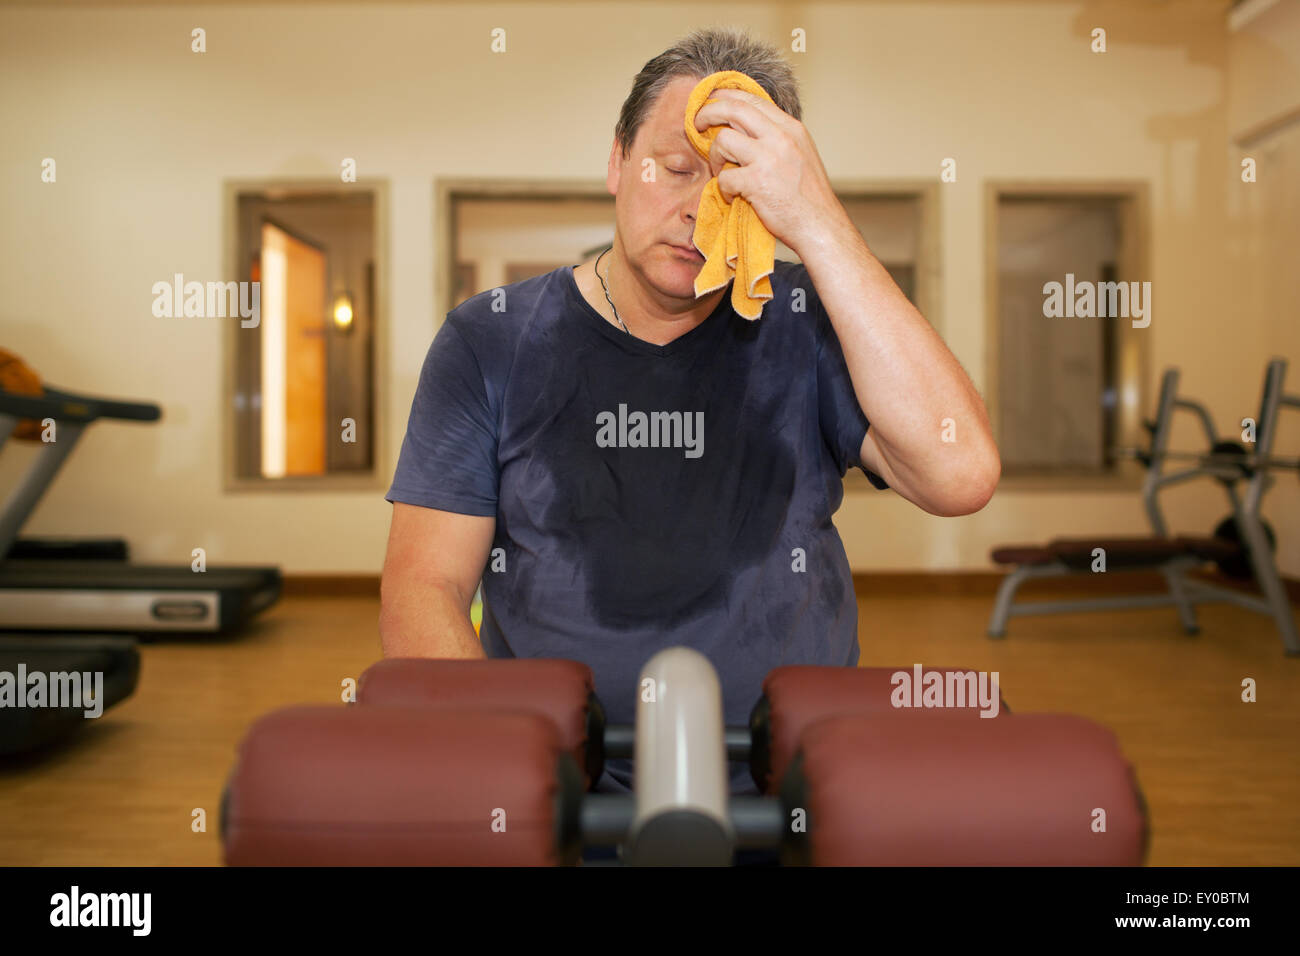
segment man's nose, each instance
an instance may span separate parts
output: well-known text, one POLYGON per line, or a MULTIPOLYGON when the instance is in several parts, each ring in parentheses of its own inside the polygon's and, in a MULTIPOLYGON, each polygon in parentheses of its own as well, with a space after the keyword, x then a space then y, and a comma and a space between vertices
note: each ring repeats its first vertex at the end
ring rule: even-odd
POLYGON ((712 177, 711 176, 704 179, 691 193, 685 203, 684 210, 686 218, 692 223, 695 221, 700 202, 704 191, 712 177))

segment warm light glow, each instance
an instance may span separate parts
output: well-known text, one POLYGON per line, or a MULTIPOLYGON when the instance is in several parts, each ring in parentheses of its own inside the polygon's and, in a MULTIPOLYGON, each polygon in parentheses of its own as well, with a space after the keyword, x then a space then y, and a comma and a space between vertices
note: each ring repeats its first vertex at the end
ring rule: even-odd
POLYGON ((287 306, 287 259, 284 233, 270 225, 264 225, 262 238, 261 271, 262 405, 262 474, 266 477, 283 478, 286 465, 286 381, 285 377, 287 306))
POLYGON ((335 299, 333 314, 336 327, 344 333, 350 329, 353 318, 353 311, 350 296, 346 293, 342 293, 335 299))

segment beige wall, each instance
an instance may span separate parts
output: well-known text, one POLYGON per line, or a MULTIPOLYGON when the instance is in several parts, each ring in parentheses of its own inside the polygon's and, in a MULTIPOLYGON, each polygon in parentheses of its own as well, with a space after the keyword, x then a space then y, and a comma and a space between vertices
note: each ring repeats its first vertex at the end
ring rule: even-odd
MULTIPOLYGON (((1229 132, 1225 176, 1229 220, 1225 238, 1228 279, 1241 302, 1237 312, 1243 320, 1231 335, 1251 341, 1260 352, 1291 359, 1290 393, 1300 395, 1300 0, 1279 0, 1271 5, 1256 1, 1253 5, 1259 12, 1229 34, 1227 75, 1229 132), (1248 156, 1257 163, 1257 183, 1241 183, 1241 161, 1248 156)), ((1285 475, 1270 495, 1266 512, 1280 532, 1279 562, 1285 574, 1300 575, 1300 483, 1285 475)), ((1276 450, 1291 456, 1300 452, 1300 410, 1293 410, 1282 418, 1276 450)))
MULTIPOLYGON (((104 425, 93 430, 28 528, 28 533, 126 533, 143 559, 176 561, 203 545, 212 561, 275 561, 291 571, 375 571, 381 565, 389 512, 380 492, 222 494, 220 470, 221 320, 152 318, 150 285, 177 272, 202 280, 222 278, 222 181, 266 177, 336 177, 343 157, 356 158, 359 175, 390 183, 389 323, 379 447, 390 474, 424 353, 435 330, 433 183, 436 177, 602 178, 618 109, 639 66, 693 27, 736 22, 777 43, 805 29, 808 53, 791 55, 802 84, 806 122, 833 177, 847 180, 936 178, 944 156, 958 159, 958 181, 941 188, 942 329, 980 388, 985 387, 983 180, 1115 179, 1149 181, 1153 208, 1151 369, 1181 363, 1186 386, 1216 407, 1253 409, 1264 359, 1273 352, 1300 355, 1294 298, 1281 313, 1239 308, 1235 282, 1268 267, 1247 255, 1257 229, 1235 190, 1238 152, 1229 145, 1226 4, 1193 0, 1179 5, 1132 3, 662 4, 369 4, 7 8, 0 11, 0 289, 0 342, 25 355, 50 381, 101 393, 154 398, 165 407, 159 426, 104 425), (1108 29, 1109 53, 1089 53, 1090 30, 1108 29), (505 27, 509 52, 489 53, 489 30, 505 27), (189 31, 206 28, 208 53, 189 53, 189 31), (40 161, 58 160, 58 184, 40 183, 40 161)), ((930 518, 891 494, 872 493, 856 482, 837 518, 855 568, 980 568, 992 543, 1064 533, 1128 531, 1142 519, 1135 493, 1003 489, 981 514, 963 519, 930 518)), ((1171 516, 1189 529, 1207 527, 1221 507, 1210 490, 1179 492, 1171 516)), ((1300 575, 1300 540, 1292 507, 1283 569, 1300 575)), ((5 449, 0 482, 9 484, 26 457, 5 449)), ((1272 497, 1296 499, 1300 483, 1288 479, 1272 497)))

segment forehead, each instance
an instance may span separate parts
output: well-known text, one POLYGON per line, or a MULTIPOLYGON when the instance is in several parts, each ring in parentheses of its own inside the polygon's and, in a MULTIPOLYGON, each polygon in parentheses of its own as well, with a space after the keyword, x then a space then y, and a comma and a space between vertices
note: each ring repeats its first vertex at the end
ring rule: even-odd
POLYGON ((654 103, 645 120, 643 130, 647 142, 652 149, 668 149, 687 148, 689 144, 684 128, 684 119, 687 103, 691 92, 700 80, 693 77, 677 77, 666 86, 654 103))

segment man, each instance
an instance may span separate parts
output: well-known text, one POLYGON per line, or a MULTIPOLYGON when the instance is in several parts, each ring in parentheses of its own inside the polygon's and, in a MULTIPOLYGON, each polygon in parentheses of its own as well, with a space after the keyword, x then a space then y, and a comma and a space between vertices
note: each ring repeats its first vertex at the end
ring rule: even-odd
MULTIPOLYGON (((386 656, 571 658, 588 662, 611 723, 633 721, 639 668, 663 646, 690 645, 709 657, 720 674, 727 724, 744 725, 771 668, 790 663, 855 666, 858 660, 857 605, 843 544, 830 518, 843 500, 842 478, 850 465, 934 515, 963 515, 984 507, 1001 470, 982 401, 957 361, 872 255, 835 195, 801 116, 794 79, 778 52, 735 31, 699 31, 644 66, 623 109, 608 162, 607 187, 617 200, 613 247, 596 259, 473 297, 448 314, 425 359, 392 488, 394 511, 382 586, 381 635, 386 656), (704 260, 691 246, 701 192, 716 174, 725 199, 743 195, 772 234, 796 252, 803 265, 778 261, 761 319, 750 322, 732 311, 729 285, 697 300, 693 282, 704 260), (722 90, 698 112, 697 129, 725 124, 707 162, 689 145, 683 123, 688 96, 701 78, 734 69, 755 79, 777 105, 742 91, 722 90), (480 642, 469 620, 469 605, 481 578, 485 602, 480 642)), ((632 786, 630 762, 611 760, 599 789, 620 792, 632 786)), ((731 765, 733 793, 755 792, 744 764, 731 765)))

